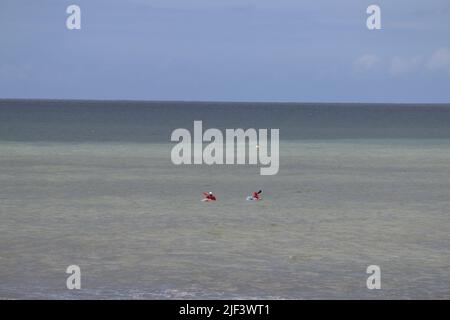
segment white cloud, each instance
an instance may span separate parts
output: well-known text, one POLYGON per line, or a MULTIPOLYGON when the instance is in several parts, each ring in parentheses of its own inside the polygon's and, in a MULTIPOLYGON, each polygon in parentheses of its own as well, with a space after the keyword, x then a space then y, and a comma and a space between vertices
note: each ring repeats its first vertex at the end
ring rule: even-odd
POLYGON ((428 60, 426 65, 429 70, 434 71, 439 71, 443 70, 446 71, 450 71, 450 50, 443 48, 444 49, 440 49, 433 53, 429 60, 428 60))
POLYGON ((368 71, 374 69, 379 62, 380 62, 380 58, 377 55, 373 54, 365 54, 357 58, 353 64, 354 70, 359 71, 368 71))
POLYGON ((410 58, 400 57, 396 57, 392 58, 390 64, 389 71, 391 75, 398 75, 408 73, 416 70, 420 68, 423 62, 423 61, 422 57, 418 56, 417 56, 410 58))
POLYGON ((421 56, 419 55, 407 57, 403 56, 395 56, 389 59, 386 59, 386 63, 376 54, 365 54, 358 57, 353 63, 353 69, 358 72, 364 72, 376 70, 380 70, 382 72, 387 72, 392 76, 398 76, 406 74, 421 72, 428 70, 432 72, 450 72, 450 50, 446 48, 441 48, 429 56, 421 56))

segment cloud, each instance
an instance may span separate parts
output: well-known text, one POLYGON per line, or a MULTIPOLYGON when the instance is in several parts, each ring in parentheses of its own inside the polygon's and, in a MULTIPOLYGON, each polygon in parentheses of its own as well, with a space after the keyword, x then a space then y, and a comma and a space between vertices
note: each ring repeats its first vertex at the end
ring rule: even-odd
POLYGON ((422 57, 418 56, 417 56, 410 58, 400 57, 396 57, 392 58, 390 63, 389 70, 390 74, 393 75, 399 75, 411 72, 416 70, 420 68, 423 62, 423 61, 422 57))
POLYGON ((432 71, 450 71, 450 50, 446 49, 447 48, 442 48, 433 53, 432 55, 427 62, 426 65, 427 68, 432 71))
POLYGON ((450 50, 446 48, 441 48, 429 56, 422 56, 418 55, 410 57, 400 56, 395 56, 389 59, 386 59, 386 63, 376 54, 370 53, 359 56, 353 63, 353 70, 360 72, 365 72, 377 70, 384 73, 386 72, 392 76, 398 76, 418 72, 422 72, 427 70, 433 72, 450 72, 450 50))
POLYGON ((373 54, 365 54, 357 58, 353 64, 353 66, 354 70, 359 71, 367 71, 372 70, 379 64, 380 60, 380 59, 377 55, 373 54))

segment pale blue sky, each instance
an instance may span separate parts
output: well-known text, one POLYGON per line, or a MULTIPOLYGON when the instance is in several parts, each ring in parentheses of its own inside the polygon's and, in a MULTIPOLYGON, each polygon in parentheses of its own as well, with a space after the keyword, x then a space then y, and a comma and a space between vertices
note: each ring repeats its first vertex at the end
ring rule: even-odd
POLYGON ((378 1, 350 0, 126 0, 0 0, 0 98, 54 98, 99 99, 254 101, 345 102, 450 102, 450 0, 400 0, 378 1), (80 5, 82 12, 82 30, 72 31, 66 29, 66 7, 71 4, 80 5), (370 31, 366 28, 366 7, 371 4, 378 4, 382 11, 382 30, 370 31))

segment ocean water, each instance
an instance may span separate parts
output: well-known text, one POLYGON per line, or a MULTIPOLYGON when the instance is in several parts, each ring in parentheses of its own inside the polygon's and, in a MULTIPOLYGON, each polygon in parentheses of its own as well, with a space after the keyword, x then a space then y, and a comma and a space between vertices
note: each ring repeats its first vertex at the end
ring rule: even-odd
POLYGON ((299 105, 184 103, 77 102, 61 101, 1 101, 0 106, 0 298, 5 299, 274 299, 450 299, 450 106, 384 105, 299 105), (260 176, 258 167, 250 165, 174 166, 170 159, 172 129, 180 127, 191 129, 193 120, 203 120, 205 127, 230 128, 280 128, 280 172, 274 176, 260 176), (81 290, 67 290, 65 268, 74 264, 81 267, 81 290), (377 264, 381 269, 381 290, 368 290, 366 267, 377 264), (219 200, 215 203, 201 203, 201 192, 213 190, 219 200), (263 202, 245 202, 246 195, 263 188, 263 202))

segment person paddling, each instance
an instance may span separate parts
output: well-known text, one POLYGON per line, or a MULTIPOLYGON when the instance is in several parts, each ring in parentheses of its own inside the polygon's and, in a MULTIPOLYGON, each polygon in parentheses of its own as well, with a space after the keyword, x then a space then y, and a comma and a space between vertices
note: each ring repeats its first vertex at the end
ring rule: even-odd
POLYGON ((215 196, 212 192, 203 192, 204 197, 205 196, 204 200, 215 201, 217 200, 215 196))
POLYGON ((262 193, 262 190, 257 191, 259 192, 254 192, 253 191, 252 196, 247 197, 247 200, 261 200, 260 194, 262 193))

